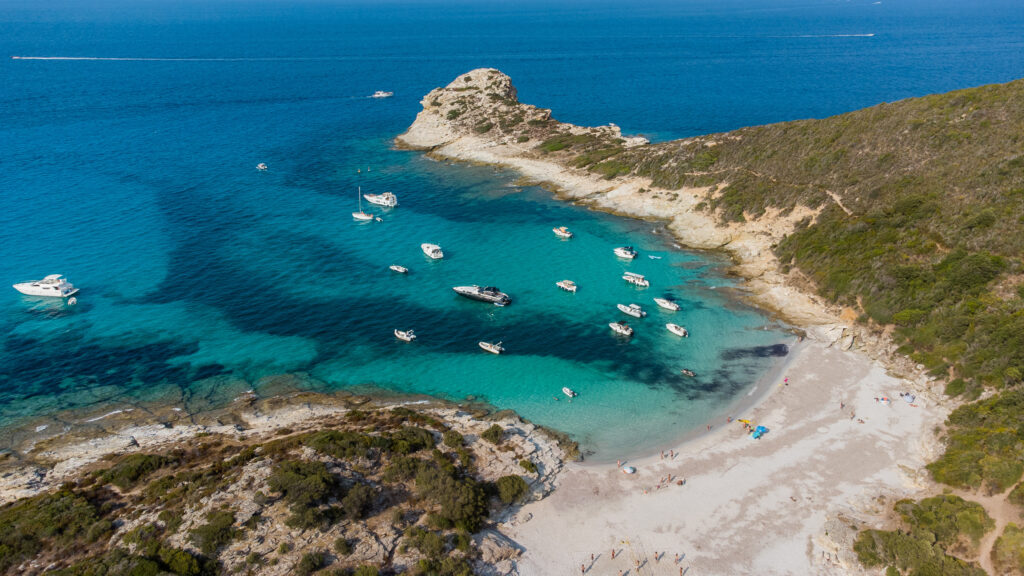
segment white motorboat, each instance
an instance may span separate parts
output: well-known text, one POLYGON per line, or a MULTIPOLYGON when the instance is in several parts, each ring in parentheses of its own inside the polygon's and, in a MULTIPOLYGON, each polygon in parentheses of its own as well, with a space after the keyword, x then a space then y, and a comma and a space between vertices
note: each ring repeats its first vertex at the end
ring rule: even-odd
POLYGON ((618 334, 626 336, 632 336, 634 331, 625 321, 620 321, 618 322, 613 322, 609 324, 610 328, 618 334))
POLYGON ((441 259, 444 257, 444 253, 439 245, 427 243, 421 244, 421 248, 425 255, 433 259, 441 259))
POLYGON ((553 228, 554 234, 562 238, 569 239, 573 238, 573 233, 564 226, 560 226, 562 227, 557 227, 553 228))
POLYGON ((393 96, 395 92, 387 91, 383 91, 379 90, 375 91, 371 97, 380 99, 383 98, 388 98, 393 96))
POLYGON ((23 294, 31 296, 56 297, 63 298, 71 296, 79 291, 61 274, 51 274, 40 280, 14 284, 13 288, 23 294))
POLYGON ((668 323, 664 326, 671 332, 681 337, 688 337, 688 332, 685 327, 672 323, 668 323))
POLYGON ((404 274, 408 273, 408 269, 406 267, 399 265, 395 264, 397 265, 393 265, 389 266, 389 269, 395 272, 402 274, 404 274))
POLYGON ((667 310, 676 311, 680 310, 680 306, 676 303, 670 300, 662 298, 653 298, 654 302, 660 307, 667 310))
POLYGON ((575 293, 578 288, 574 281, 568 280, 563 280, 556 283, 557 286, 561 289, 570 292, 575 293))
POLYGON ((256 168, 260 171, 266 171, 268 168, 267 164, 260 162, 262 163, 257 164, 256 168))
POLYGON ((391 192, 385 192, 381 194, 367 194, 362 196, 373 204, 388 207, 394 207, 398 205, 397 197, 391 192))
POLYGON ((490 352, 494 354, 502 354, 505 350, 502 346, 502 342, 492 343, 482 341, 477 344, 484 350, 490 352))
POLYGON ((629 272, 625 272, 622 278, 631 284, 641 287, 646 287, 650 286, 649 280, 646 280, 644 276, 640 274, 629 272))
POLYGON ((501 306, 511 303, 511 299, 507 294, 502 292, 497 288, 492 286, 482 287, 475 285, 469 286, 459 286, 453 287, 453 290, 460 295, 472 299, 480 301, 487 302, 501 306))
POLYGON ((623 305, 625 304, 617 304, 617 308, 624 313, 637 318, 641 318, 646 316, 647 314, 639 305, 635 304, 623 305))
POLYGON ((357 197, 359 205, 359 212, 353 212, 352 215, 355 220, 362 221, 370 221, 374 219, 374 216, 371 214, 363 211, 361 205, 361 187, 360 187, 357 194, 357 197))
POLYGON ((399 339, 406 342, 412 342, 416 337, 413 330, 411 329, 403 331, 396 329, 394 331, 394 335, 399 339))
POLYGON ((626 246, 622 247, 618 247, 613 250, 616 256, 621 258, 632 259, 636 258, 638 254, 636 250, 631 246, 626 246))
POLYGON ((568 387, 563 387, 562 390, 565 395, 571 398, 575 397, 578 395, 575 391, 568 387))
POLYGON ((681 369, 681 373, 689 377, 695 377, 696 375, 694 371, 687 369, 681 369))

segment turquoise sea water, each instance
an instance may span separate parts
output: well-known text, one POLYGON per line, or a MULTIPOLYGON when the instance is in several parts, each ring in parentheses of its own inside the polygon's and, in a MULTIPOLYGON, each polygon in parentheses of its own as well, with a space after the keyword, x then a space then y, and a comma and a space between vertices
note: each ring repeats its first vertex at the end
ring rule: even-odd
POLYGON ((473 67, 494 66, 511 75, 523 102, 552 107, 556 118, 583 124, 617 123, 627 132, 668 139, 787 119, 837 113, 886 100, 1015 78, 1024 68, 1022 17, 1009 2, 975 10, 951 3, 792 2, 656 3, 633 9, 614 4, 541 4, 278 2, 0 3, 0 276, 7 284, 62 272, 83 290, 75 307, 25 298, 8 288, 0 298, 0 427, 70 410, 100 410, 140 402, 180 403, 190 410, 216 406, 259 384, 263 376, 300 372, 319 390, 369 385, 460 400, 470 395, 568 432, 603 457, 654 448, 721 414, 785 353, 788 335, 759 313, 722 296, 729 284, 716 257, 679 250, 655 223, 627 220, 559 203, 541 189, 515 186, 515 175, 486 168, 446 165, 392 147, 392 138, 413 121, 423 94, 473 67), (401 206, 380 212, 383 222, 353 223, 357 186, 365 192, 394 191, 401 206), (496 284, 515 300, 503 309, 458 298, 451 285, 496 284), (629 342, 614 337, 606 324, 625 317, 615 303, 642 303, 650 311, 629 342), (624 269, 645 273, 653 286, 637 290, 619 279, 624 269), (675 295, 684 310, 671 315, 656 309, 651 297, 675 295), (441 243, 449 257, 431 262, 419 250, 420 242, 441 243), (642 256, 630 264, 613 257, 613 246, 636 245, 642 256), (498 357, 480 351, 478 340, 504 340, 509 354, 498 357), (409 345, 395 341, 393 328, 414 328, 421 338, 409 345), (668 320, 686 325, 693 336, 681 341, 662 327, 668 320), (562 242, 550 232, 553 225, 569 226, 578 237, 562 242), (581 284, 574 296, 553 286, 564 277, 581 284), (397 92, 393 99, 375 100, 366 97, 378 88, 397 92), (559 391, 566 384, 581 393, 571 404, 559 391), (406 277, 387 270, 394 262, 411 268, 406 277), (59 57, 51 60, 12 60, 8 56, 59 57), (682 366, 698 371, 694 380, 678 374, 682 366))

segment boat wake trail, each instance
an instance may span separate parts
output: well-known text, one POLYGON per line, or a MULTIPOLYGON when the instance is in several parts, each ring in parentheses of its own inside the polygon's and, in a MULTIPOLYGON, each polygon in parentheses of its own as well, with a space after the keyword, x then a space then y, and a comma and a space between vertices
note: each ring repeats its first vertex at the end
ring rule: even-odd
POLYGON ((347 58, 325 57, 248 57, 188 58, 166 57, 87 57, 65 56, 11 56, 11 59, 20 60, 47 60, 70 61, 139 61, 162 62, 262 62, 295 61, 339 60, 347 58))

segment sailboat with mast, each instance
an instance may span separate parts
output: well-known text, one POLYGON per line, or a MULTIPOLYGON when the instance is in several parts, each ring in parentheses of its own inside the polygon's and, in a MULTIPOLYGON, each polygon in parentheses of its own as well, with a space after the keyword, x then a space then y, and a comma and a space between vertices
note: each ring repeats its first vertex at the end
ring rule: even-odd
POLYGON ((370 221, 374 219, 374 215, 364 212, 361 205, 362 194, 361 193, 361 187, 359 187, 357 194, 357 199, 359 203, 359 212, 353 212, 352 215, 355 220, 362 221, 370 221))

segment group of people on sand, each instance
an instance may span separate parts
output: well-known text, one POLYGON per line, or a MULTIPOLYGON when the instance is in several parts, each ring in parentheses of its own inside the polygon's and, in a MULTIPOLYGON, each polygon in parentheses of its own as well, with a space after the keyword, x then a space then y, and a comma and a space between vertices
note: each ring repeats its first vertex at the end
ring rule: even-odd
MULTIPOLYGON (((589 565, 584 562, 580 566, 581 569, 580 574, 585 574, 594 567, 596 561, 599 557, 592 553, 590 556, 590 561, 589 565)), ((661 559, 667 555, 667 552, 659 552, 655 551, 653 554, 653 562, 660 563, 661 559)), ((633 561, 635 569, 639 572, 640 568, 647 563, 646 558, 642 563, 640 558, 634 557, 633 561)), ((616 548, 612 548, 611 553, 611 559, 614 560, 618 557, 622 557, 622 552, 616 548)), ((685 554, 681 555, 675 552, 674 559, 674 564, 678 565, 685 556, 685 554)), ((680 566, 679 570, 680 576, 682 576, 685 572, 684 568, 680 566)), ((623 576, 624 572, 621 568, 618 572, 619 576, 623 576)), ((623 544, 628 544, 628 541, 623 541, 623 544)))

